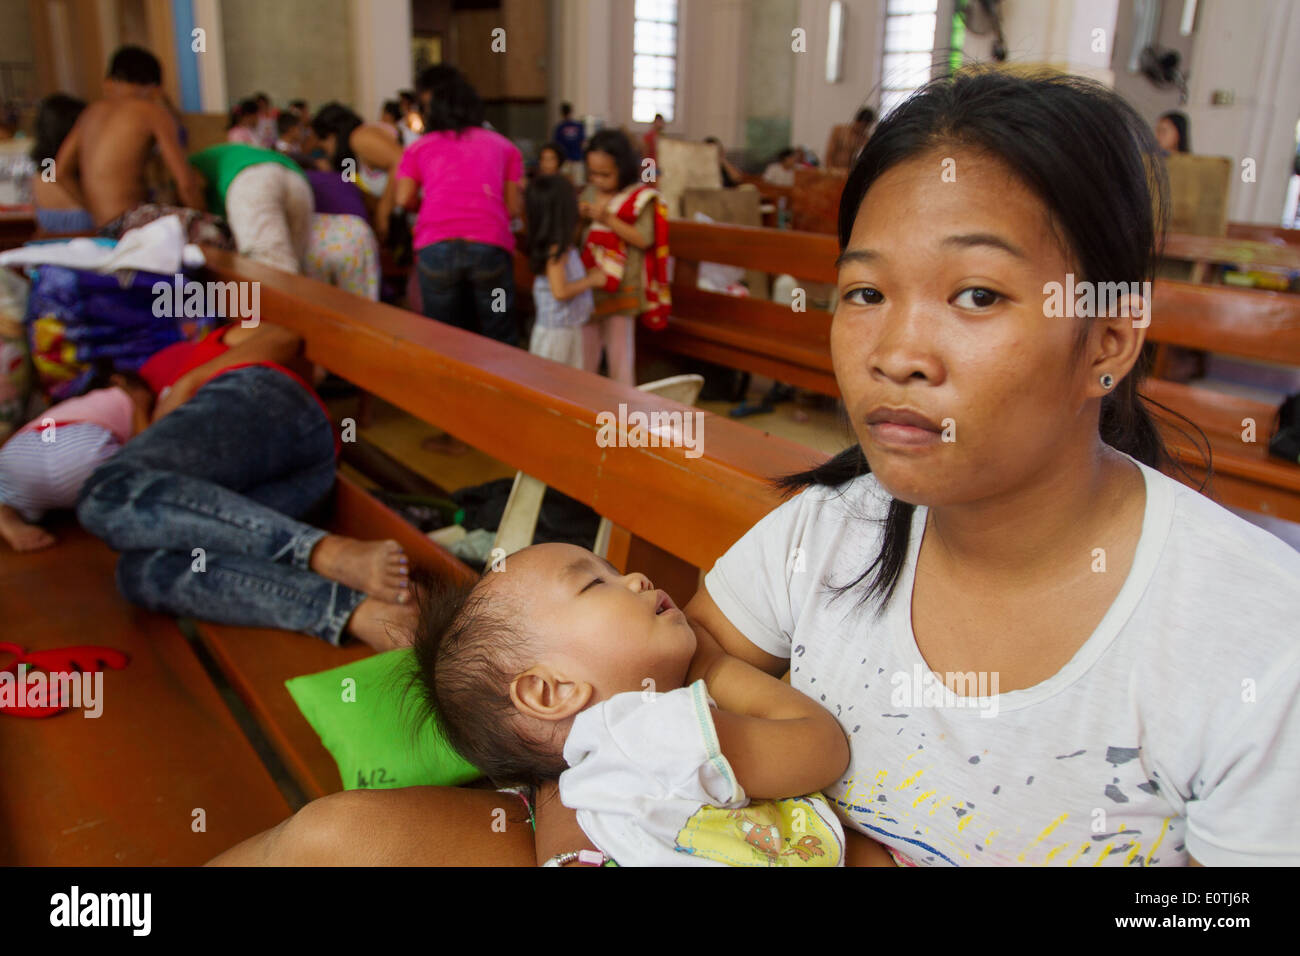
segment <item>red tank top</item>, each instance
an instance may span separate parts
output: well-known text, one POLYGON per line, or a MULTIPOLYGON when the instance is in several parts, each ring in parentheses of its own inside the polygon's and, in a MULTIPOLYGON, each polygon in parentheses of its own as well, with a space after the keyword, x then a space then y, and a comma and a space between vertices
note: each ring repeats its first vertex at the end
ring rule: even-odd
MULTIPOLYGON (((168 346, 151 356, 139 370, 139 374, 156 394, 171 386, 186 373, 229 351, 229 346, 224 343, 225 334, 234 326, 227 325, 213 330, 196 342, 184 341, 168 346)), ((236 364, 223 369, 206 381, 237 369, 258 366, 271 368, 290 378, 315 399, 329 421, 328 410, 313 388, 292 370, 273 362, 262 361, 236 364)), ((340 450, 337 434, 335 438, 336 453, 340 450)))

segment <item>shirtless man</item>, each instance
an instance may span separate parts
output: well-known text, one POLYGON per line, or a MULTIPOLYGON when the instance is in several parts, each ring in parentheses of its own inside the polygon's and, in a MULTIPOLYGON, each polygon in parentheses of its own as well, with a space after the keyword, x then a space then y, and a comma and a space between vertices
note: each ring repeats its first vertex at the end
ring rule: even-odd
POLYGON ((203 210, 201 187, 187 161, 178 136, 175 118, 159 100, 161 69, 158 59, 140 47, 124 46, 113 55, 105 85, 105 98, 87 107, 57 153, 55 167, 58 180, 71 194, 78 197, 100 228, 146 200, 145 168, 155 142, 159 145, 163 159, 176 184, 180 203, 203 210))

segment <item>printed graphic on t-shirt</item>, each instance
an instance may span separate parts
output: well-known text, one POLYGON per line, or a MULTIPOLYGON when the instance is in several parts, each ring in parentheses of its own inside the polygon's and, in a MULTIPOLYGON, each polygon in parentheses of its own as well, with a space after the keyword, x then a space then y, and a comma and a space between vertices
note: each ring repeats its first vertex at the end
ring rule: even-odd
POLYGON ((691 816, 676 837, 678 851, 733 866, 796 866, 833 867, 841 865, 843 848, 841 832, 824 797, 815 794, 803 797, 753 802, 742 808, 730 810, 709 806, 702 807, 691 816))
POLYGON ((828 794, 845 817, 874 838, 892 844, 891 852, 904 865, 967 865, 972 864, 1098 866, 1150 866, 1183 861, 1183 822, 1159 795, 1159 785, 1144 772, 1137 747, 1111 746, 1093 755, 1085 749, 1057 756, 1057 765, 1040 774, 1003 774, 997 768, 1009 765, 985 752, 972 754, 968 774, 942 773, 925 758, 925 749, 916 749, 892 766, 851 766, 848 778, 828 794), (1055 809, 1034 820, 1032 796, 1035 785, 1053 795, 1066 790, 1055 809), (962 792, 946 792, 934 779, 962 780, 962 792), (1020 822, 1007 829, 1007 807, 1017 808, 1010 816, 1020 822), (1079 799, 1086 793, 1095 793, 1096 800, 1079 799), (981 764, 990 771, 982 776, 981 764))

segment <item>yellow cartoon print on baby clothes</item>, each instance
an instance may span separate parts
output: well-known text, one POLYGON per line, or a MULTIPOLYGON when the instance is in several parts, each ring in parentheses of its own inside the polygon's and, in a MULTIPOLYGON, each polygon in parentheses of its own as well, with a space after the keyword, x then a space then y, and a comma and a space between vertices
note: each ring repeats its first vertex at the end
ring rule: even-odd
POLYGON ((771 801, 757 801, 734 811, 705 805, 691 816, 676 837, 678 851, 735 866, 838 866, 842 863, 843 847, 837 830, 828 824, 827 817, 833 817, 833 812, 820 793, 807 796, 771 801))

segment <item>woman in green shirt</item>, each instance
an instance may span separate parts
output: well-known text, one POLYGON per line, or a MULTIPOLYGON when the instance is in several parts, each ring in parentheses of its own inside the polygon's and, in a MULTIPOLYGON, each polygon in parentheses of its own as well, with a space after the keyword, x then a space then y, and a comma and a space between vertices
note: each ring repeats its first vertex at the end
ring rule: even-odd
POLYGON ((274 151, 239 143, 222 143, 191 155, 189 161, 206 180, 206 198, 209 210, 226 218, 241 254, 288 272, 300 273, 309 238, 314 204, 312 191, 304 173, 294 161, 274 151))

